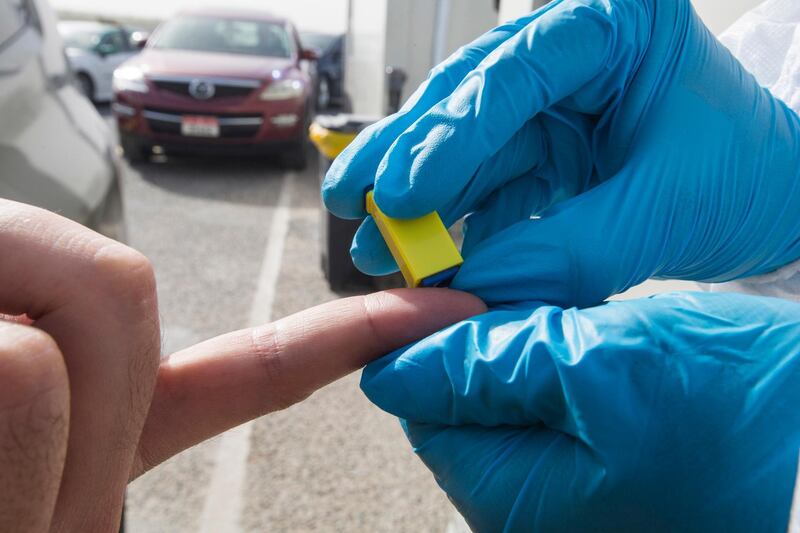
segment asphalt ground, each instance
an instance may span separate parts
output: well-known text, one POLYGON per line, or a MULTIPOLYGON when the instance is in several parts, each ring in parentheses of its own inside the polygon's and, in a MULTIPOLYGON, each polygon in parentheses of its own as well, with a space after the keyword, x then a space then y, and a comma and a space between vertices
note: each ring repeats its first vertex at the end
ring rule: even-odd
MULTIPOLYGON (((130 533, 180 532, 223 533, 254 532, 459 532, 467 530, 427 470, 413 454, 396 420, 371 405, 359 391, 357 374, 326 387, 301 404, 263 418, 181 454, 134 482, 128 491, 127 526, 130 533)), ((165 354, 226 332, 284 316, 342 296, 329 290, 320 266, 320 206, 317 158, 305 172, 286 172, 275 160, 156 156, 149 162, 124 168, 123 187, 130 244, 147 255, 155 267, 158 283, 165 354)), ((678 283, 651 283, 622 296, 633 297, 669 290, 690 289, 694 286, 678 283)))

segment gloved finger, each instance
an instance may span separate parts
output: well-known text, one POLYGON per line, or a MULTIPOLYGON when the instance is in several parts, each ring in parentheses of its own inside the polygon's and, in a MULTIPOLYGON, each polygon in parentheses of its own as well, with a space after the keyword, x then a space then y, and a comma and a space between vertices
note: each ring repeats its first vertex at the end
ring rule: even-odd
POLYGON ((491 306, 522 301, 542 301, 563 307, 596 305, 606 299, 646 280, 658 271, 665 254, 663 244, 673 231, 664 212, 670 206, 655 202, 645 210, 636 203, 648 200, 637 188, 635 181, 623 176, 617 176, 569 200, 554 206, 537 219, 524 220, 492 235, 473 248, 453 281, 454 287, 477 295, 491 306))
POLYGON ((366 367, 362 379, 362 389, 379 407, 399 417, 430 424, 500 426, 541 424, 579 439, 606 457, 669 440, 675 454, 693 455, 692 447, 712 446, 719 433, 692 435, 692 428, 704 427, 713 419, 716 428, 735 427, 744 419, 799 421, 788 405, 749 402, 748 393, 766 380, 800 379, 800 351, 788 340, 800 335, 800 306, 787 301, 726 293, 678 293, 647 299, 617 302, 586 310, 541 307, 532 311, 523 308, 493 311, 458 324, 366 367), (652 416, 681 416, 681 423, 649 426, 645 422, 652 416), (659 433, 661 429, 673 432, 669 438, 659 433), (679 406, 692 406, 691 413, 679 406))
POLYGON ((362 223, 354 237, 350 252, 353 261, 358 270, 370 276, 383 276, 398 272, 398 267, 373 218, 369 215, 362 223))
MULTIPOLYGON (((522 31, 501 45, 467 76, 452 94, 434 106, 397 138, 381 162, 375 184, 375 200, 388 215, 401 218, 414 218, 438 209, 460 194, 465 183, 488 158, 506 144, 523 125, 539 113, 581 89, 602 72, 607 72, 618 28, 609 14, 598 5, 567 1, 560 4, 532 22, 522 31), (524 98, 514 89, 525 90, 524 98)), ((614 61, 632 70, 635 59, 633 54, 627 59, 614 61)), ((603 100, 608 87, 599 83, 598 100, 603 100)))
MULTIPOLYGON (((494 193, 485 208, 467 218, 465 229, 465 239, 461 253, 467 256, 474 246, 489 236, 521 220, 526 220, 544 204, 549 202, 552 196, 548 182, 531 175, 526 175, 515 180, 494 193)), ((372 217, 367 217, 357 231, 350 252, 355 266, 363 273, 373 276, 383 276, 397 272, 398 266, 377 227, 372 217)), ((454 222, 444 218, 445 224, 449 226, 454 222)))
POLYGON ((460 194, 437 210, 446 225, 450 225, 480 207, 493 192, 504 187, 509 183, 523 176, 539 174, 543 163, 542 157, 546 157, 548 150, 546 145, 548 134, 546 133, 539 117, 529 121, 495 154, 482 163, 472 177, 464 183, 460 194))
MULTIPOLYGON (((470 212, 462 253, 466 255, 479 242, 516 222, 528 219, 554 203, 562 201, 583 191, 590 185, 592 176, 591 146, 586 128, 581 127, 582 118, 565 111, 544 114, 529 121, 506 146, 482 165, 461 195, 439 212, 446 226, 450 226, 470 212), (530 149, 545 142, 544 138, 558 139, 557 144, 542 150, 530 149), (542 163, 537 156, 541 151, 553 154, 542 163), (562 114, 572 114, 567 120, 562 114)), ((397 265, 372 219, 368 217, 355 236, 351 250, 352 259, 359 270, 370 275, 386 275, 397 271, 397 265)))
MULTIPOLYGON (((561 501, 579 502, 602 484, 604 473, 595 456, 579 442, 564 434, 541 427, 518 427, 444 426, 421 424, 408 421, 402 423, 415 452, 433 473, 437 481, 474 531, 496 531, 501 523, 509 531, 562 531, 567 520, 561 501), (531 513, 530 509, 542 509, 541 513, 531 513)), ((611 508, 606 513, 616 513, 611 508)))
POLYGON ((535 178, 547 182, 546 187, 531 179, 532 192, 520 187, 517 193, 537 195, 547 192, 547 198, 543 198, 538 202, 539 206, 533 214, 555 202, 562 201, 587 189, 593 175, 593 164, 591 138, 592 121, 582 114, 563 109, 552 109, 538 115, 523 125, 507 144, 481 164, 474 176, 466 182, 460 194, 438 211, 448 226, 468 214, 481 209, 491 198, 495 192, 522 178, 535 178))
POLYGON ((518 178, 491 194, 480 209, 467 216, 464 225, 464 241, 462 247, 462 255, 468 258, 477 245, 493 235, 519 222, 530 220, 542 207, 550 204, 552 193, 549 182, 533 174, 529 174, 518 178))
POLYGON ((452 93, 465 77, 499 46, 518 33, 534 20, 563 2, 560 0, 535 12, 493 29, 459 50, 444 62, 433 69, 428 78, 414 93, 399 112, 366 129, 347 147, 334 162, 327 174, 322 187, 322 194, 325 205, 334 214, 343 218, 360 218, 364 216, 363 194, 374 182, 377 169, 384 155, 396 138, 400 135, 432 107, 452 93))

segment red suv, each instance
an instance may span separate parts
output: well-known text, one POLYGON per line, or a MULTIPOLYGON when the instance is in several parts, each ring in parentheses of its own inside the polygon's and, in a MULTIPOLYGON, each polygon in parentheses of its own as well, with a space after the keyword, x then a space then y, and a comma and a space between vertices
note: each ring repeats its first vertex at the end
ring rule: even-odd
POLYGON ((301 60, 315 60, 314 53, 302 49, 296 29, 289 22, 263 13, 226 10, 195 10, 182 13, 157 29, 141 54, 120 66, 113 74, 114 109, 123 149, 130 160, 138 160, 149 154, 156 145, 168 151, 215 151, 230 153, 274 151, 280 153, 291 167, 305 166, 307 131, 313 106, 311 80, 301 67, 301 60))

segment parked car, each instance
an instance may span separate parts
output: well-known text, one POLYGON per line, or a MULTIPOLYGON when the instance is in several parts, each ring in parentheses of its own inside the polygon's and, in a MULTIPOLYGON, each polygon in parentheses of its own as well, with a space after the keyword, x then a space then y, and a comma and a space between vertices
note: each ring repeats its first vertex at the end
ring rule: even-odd
POLYGON ((63 39, 67 56, 79 86, 86 97, 95 102, 106 102, 112 100, 112 77, 115 69, 140 51, 138 44, 144 42, 142 30, 104 22, 86 21, 63 21, 58 23, 58 29, 63 39))
POLYGON ((80 93, 76 87, 63 51, 63 44, 56 27, 55 15, 44 0, 0 0, 0 115, 3 126, 0 130, 0 196, 49 209, 91 227, 117 240, 124 239, 124 231, 116 149, 112 133, 97 111, 80 93))
POLYGON ((182 13, 158 27, 141 54, 122 65, 114 74, 114 103, 112 108, 117 120, 121 143, 127 158, 134 161, 148 155, 155 145, 167 151, 193 151, 231 153, 263 153, 271 151, 280 153, 288 165, 299 168, 305 166, 307 155, 307 134, 313 108, 311 79, 301 68, 301 60, 315 60, 315 55, 301 47, 297 31, 289 21, 258 11, 243 11, 223 9, 198 9, 182 13))
POLYGON ((314 51, 318 58, 312 68, 314 81, 317 110, 325 110, 335 105, 341 106, 345 101, 344 78, 344 55, 345 37, 341 35, 307 32, 301 32, 301 41, 305 47, 314 51))

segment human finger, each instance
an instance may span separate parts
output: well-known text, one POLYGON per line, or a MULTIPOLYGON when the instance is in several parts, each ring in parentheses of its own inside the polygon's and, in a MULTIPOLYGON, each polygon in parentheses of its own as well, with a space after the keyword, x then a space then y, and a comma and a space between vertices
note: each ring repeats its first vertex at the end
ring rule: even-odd
POLYGON ((70 384, 70 425, 68 452, 53 522, 54 530, 111 530, 118 526, 123 497, 140 432, 150 400, 160 355, 160 339, 154 277, 150 264, 141 254, 52 213, 14 202, 0 201, 0 249, 15 251, 0 257, 0 278, 8 281, 0 285, 0 313, 29 316, 36 326, 54 339, 64 357, 70 384))
POLYGON ((318 389, 347 374, 360 368, 373 359, 467 317, 483 312, 486 306, 470 295, 445 289, 403 289, 336 301, 316 307, 267 325, 222 336, 175 354, 161 364, 158 383, 140 447, 139 460, 132 473, 133 477, 186 448, 235 426, 275 410, 282 409, 302 400, 318 389))
POLYGON ((52 338, 42 331, 32 327, 0 320, 0 531, 37 532, 48 530, 54 512, 66 456, 69 422, 69 386, 66 368, 61 353, 52 338))

